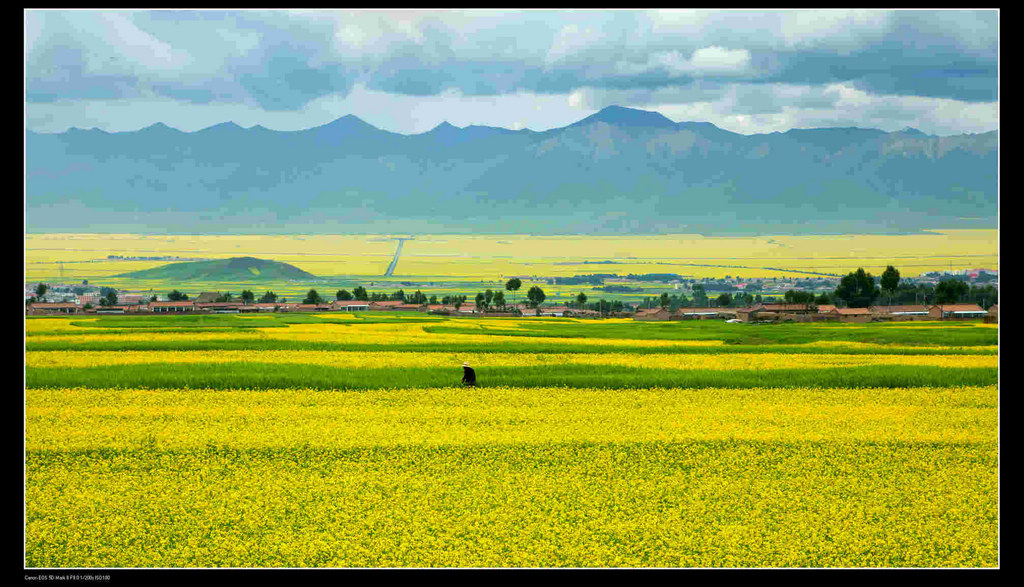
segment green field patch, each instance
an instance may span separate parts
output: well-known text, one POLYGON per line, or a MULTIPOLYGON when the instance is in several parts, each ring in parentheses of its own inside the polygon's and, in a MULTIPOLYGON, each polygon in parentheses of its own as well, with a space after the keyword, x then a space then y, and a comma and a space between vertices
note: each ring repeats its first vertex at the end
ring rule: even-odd
MULTIPOLYGON (((998 368, 966 368, 892 365, 802 369, 741 370, 658 369, 603 365, 544 365, 531 367, 492 367, 477 369, 478 387, 514 386, 519 387, 546 387, 561 386, 585 388, 620 389, 651 387, 726 388, 759 387, 841 387, 856 388, 879 387, 939 387, 965 385, 990 385, 998 383, 998 368)), ((450 367, 355 368, 300 364, 270 364, 254 362, 207 364, 156 363, 70 368, 26 367, 26 386, 42 388, 82 387, 97 388, 176 388, 252 389, 307 388, 329 390, 436 387, 459 384, 463 372, 457 363, 450 367)))
MULTIPOLYGON (((260 332, 254 330, 252 339, 191 340, 184 336, 179 340, 112 341, 108 340, 47 340, 47 336, 67 336, 67 332, 50 334, 40 333, 30 337, 25 341, 26 351, 88 350, 93 351, 174 351, 197 350, 318 350, 354 351, 472 352, 589 353, 629 352, 640 355, 655 353, 748 353, 865 354, 927 355, 998 355, 998 349, 963 347, 914 347, 888 346, 883 349, 876 347, 832 346, 766 345, 692 346, 646 347, 642 346, 630 347, 581 340, 579 345, 543 342, 543 338, 532 339, 526 338, 516 342, 502 341, 494 343, 479 342, 393 343, 275 340, 254 336, 260 332)), ((94 334, 109 334, 109 331, 95 331, 94 334)), ((188 330, 174 330, 183 333, 192 332, 188 330)), ((245 330, 232 330, 236 334, 245 330)))
POLYGON ((426 332, 453 334, 488 334, 539 338, 548 337, 594 339, 684 340, 720 340, 730 345, 802 344, 823 341, 841 341, 899 345, 903 344, 957 346, 998 345, 998 333, 996 329, 967 328, 960 327, 927 329, 893 328, 885 324, 854 325, 838 324, 823 328, 811 324, 795 323, 769 324, 731 324, 715 321, 684 321, 617 323, 555 321, 546 319, 538 322, 518 322, 522 329, 488 330, 455 323, 423 327, 426 332))

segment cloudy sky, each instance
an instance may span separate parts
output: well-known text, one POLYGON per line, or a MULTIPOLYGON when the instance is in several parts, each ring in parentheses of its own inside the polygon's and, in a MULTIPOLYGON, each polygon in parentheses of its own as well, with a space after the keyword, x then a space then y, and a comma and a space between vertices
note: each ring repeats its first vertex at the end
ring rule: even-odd
POLYGON ((40 133, 95 127, 111 132, 134 130, 159 122, 189 132, 227 121, 282 130, 309 129, 350 113, 382 129, 405 134, 425 132, 445 120, 459 127, 472 124, 543 130, 569 124, 612 104, 657 111, 674 120, 709 121, 722 128, 746 134, 812 127, 854 126, 896 130, 909 126, 937 135, 984 132, 998 129, 998 11, 795 10, 791 11, 352 11, 348 10, 252 11, 115 11, 26 10, 25 15, 25 126, 40 133))

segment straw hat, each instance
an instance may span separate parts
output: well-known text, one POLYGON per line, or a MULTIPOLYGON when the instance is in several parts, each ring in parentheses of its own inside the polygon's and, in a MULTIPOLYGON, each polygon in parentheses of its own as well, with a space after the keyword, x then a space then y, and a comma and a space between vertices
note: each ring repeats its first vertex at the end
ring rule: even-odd
POLYGON ((463 362, 463 366, 468 367, 469 365, 469 363, 467 362, 463 362))

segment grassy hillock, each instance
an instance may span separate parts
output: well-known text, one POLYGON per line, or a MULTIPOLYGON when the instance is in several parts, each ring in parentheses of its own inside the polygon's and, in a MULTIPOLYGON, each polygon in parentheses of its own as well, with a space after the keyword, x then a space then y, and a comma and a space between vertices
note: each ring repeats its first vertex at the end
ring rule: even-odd
POLYGON ((201 280, 206 281, 264 281, 287 280, 314 280, 316 276, 287 263, 250 257, 236 257, 227 259, 174 263, 154 268, 122 274, 117 276, 144 279, 161 279, 179 281, 201 280))

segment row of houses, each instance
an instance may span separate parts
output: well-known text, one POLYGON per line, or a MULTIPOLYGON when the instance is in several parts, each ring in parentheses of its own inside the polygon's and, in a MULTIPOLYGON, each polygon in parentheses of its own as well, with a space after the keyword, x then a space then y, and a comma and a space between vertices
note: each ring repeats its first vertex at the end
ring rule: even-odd
POLYGON ((734 319, 745 322, 766 321, 795 321, 799 322, 822 321, 863 322, 905 320, 932 320, 983 319, 987 322, 998 322, 998 305, 993 306, 987 311, 976 304, 963 304, 876 306, 865 308, 839 308, 833 305, 759 303, 753 306, 741 308, 680 308, 674 312, 663 308, 638 311, 634 316, 634 320, 734 319))
POLYGON ((26 309, 30 315, 65 314, 125 314, 228 313, 288 312, 375 311, 411 311, 458 315, 483 314, 489 316, 517 316, 521 315, 562 316, 568 311, 558 308, 543 308, 538 312, 525 306, 510 306, 500 311, 493 309, 479 309, 472 303, 458 306, 441 304, 409 304, 402 301, 365 301, 351 300, 317 304, 287 303, 255 303, 202 301, 202 295, 195 300, 177 301, 158 301, 135 304, 122 304, 85 309, 84 304, 67 302, 58 303, 48 302, 31 303, 26 309))
MULTIPOLYGON (((530 316, 599 318, 602 314, 593 310, 550 307, 536 309, 523 305, 510 306, 501 310, 477 308, 472 302, 458 306, 441 304, 409 304, 402 301, 365 301, 351 300, 317 304, 283 303, 203 302, 198 300, 162 301, 94 307, 87 310, 80 304, 65 302, 37 302, 28 306, 28 313, 33 315, 88 314, 133 314, 295 312, 372 311, 412 311, 451 315, 530 316)), ((974 304, 875 306, 867 308, 839 308, 830 305, 762 303, 742 308, 707 307, 681 308, 673 311, 663 308, 640 310, 633 314, 619 313, 614 316, 630 316, 641 321, 708 319, 736 319, 744 322, 767 321, 824 321, 863 322, 901 320, 917 320, 983 319, 988 322, 998 322, 998 304, 987 311, 974 304)))

